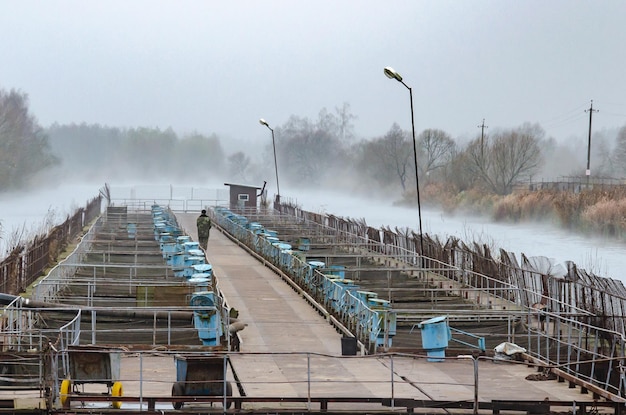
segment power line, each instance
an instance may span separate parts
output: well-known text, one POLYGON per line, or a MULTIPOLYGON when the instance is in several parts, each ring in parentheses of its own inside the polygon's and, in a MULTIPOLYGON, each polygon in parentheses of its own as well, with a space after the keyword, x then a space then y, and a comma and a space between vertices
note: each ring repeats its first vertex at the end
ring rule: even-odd
POLYGON ((540 122, 543 128, 551 129, 560 127, 564 125, 574 124, 576 121, 580 121, 584 118, 584 114, 581 110, 586 107, 584 104, 553 117, 540 122))
POLYGON ((558 121, 562 121, 563 117, 567 119, 580 114, 580 110, 584 108, 586 104, 582 104, 573 109, 567 111, 561 114, 541 122, 542 124, 547 123, 549 123, 553 121, 558 122, 558 121))
POLYGON ((622 103, 608 102, 603 101, 602 103, 605 105, 621 107, 626 107, 626 103, 622 103))
POLYGON ((622 114, 609 112, 603 111, 603 114, 617 117, 626 117, 626 114, 622 114))
POLYGON ((567 118, 563 119, 559 121, 555 121, 551 123, 542 122, 541 124, 544 128, 546 127, 551 128, 558 127, 562 125, 569 124, 573 122, 584 118, 584 114, 582 113, 578 113, 572 115, 567 118))

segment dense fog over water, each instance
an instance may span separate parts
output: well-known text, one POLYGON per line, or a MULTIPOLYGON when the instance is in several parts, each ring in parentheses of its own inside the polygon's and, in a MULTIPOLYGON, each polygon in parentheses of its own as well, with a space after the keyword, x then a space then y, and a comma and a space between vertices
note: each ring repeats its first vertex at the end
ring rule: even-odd
MULTIPOLYGON (((0 193, 0 258, 4 255, 7 243, 17 231, 25 236, 39 234, 42 230, 47 231, 51 227, 61 223, 78 208, 85 206, 87 202, 98 195, 101 185, 75 185, 60 187, 50 187, 35 191, 0 193)), ((30 240, 27 236, 23 239, 30 240)))
MULTIPOLYGON (((602 238, 584 236, 567 232, 546 224, 521 223, 517 224, 492 223, 485 217, 451 216, 429 208, 422 208, 422 227, 424 232, 444 240, 449 236, 455 236, 467 243, 476 242, 486 244, 495 249, 501 248, 514 253, 519 261, 521 252, 528 256, 543 256, 553 259, 556 265, 568 260, 598 275, 625 281, 626 257, 624 251, 626 244, 602 238)), ((16 193, 0 195, 0 221, 1 227, 0 254, 4 254, 10 235, 17 229, 24 229, 30 233, 46 227, 46 222, 54 221, 53 225, 60 223, 78 207, 84 207, 88 201, 97 196, 102 185, 75 185, 22 194, 16 193)), ((392 202, 334 193, 320 193, 287 189, 282 197, 297 203, 304 210, 357 219, 363 218, 369 226, 419 229, 417 208, 393 207, 392 202)), ((163 185, 161 191, 166 192, 170 185, 163 185)), ((123 193, 129 193, 126 186, 123 193)), ((114 198, 116 185, 113 190, 114 198)), ((215 186, 210 189, 220 188, 215 186)))
MULTIPOLYGON (((585 236, 568 232, 547 224, 527 223, 491 223, 488 218, 472 216, 451 216, 432 209, 422 208, 422 231, 431 235, 437 235, 443 240, 449 236, 455 236, 467 243, 474 241, 515 253, 519 261, 521 252, 527 256, 544 256, 554 260, 555 264, 561 264, 565 261, 572 261, 580 267, 599 275, 626 281, 626 257, 625 252, 626 244, 602 238, 585 236)), ((386 226, 419 230, 418 210, 414 208, 394 207, 391 202, 336 194, 318 194, 311 192, 294 193, 289 190, 286 195, 293 197, 303 210, 359 219, 364 218, 369 226, 376 227, 386 226)))

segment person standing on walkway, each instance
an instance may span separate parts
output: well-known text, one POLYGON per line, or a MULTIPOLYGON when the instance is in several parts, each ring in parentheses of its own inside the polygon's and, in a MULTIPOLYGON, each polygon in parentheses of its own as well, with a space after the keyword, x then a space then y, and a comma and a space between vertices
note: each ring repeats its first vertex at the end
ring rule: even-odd
POLYGON ((200 216, 197 219, 197 225, 198 241, 200 246, 205 250, 207 249, 209 236, 210 234, 210 230, 212 226, 211 219, 207 216, 206 212, 207 211, 203 209, 200 216))

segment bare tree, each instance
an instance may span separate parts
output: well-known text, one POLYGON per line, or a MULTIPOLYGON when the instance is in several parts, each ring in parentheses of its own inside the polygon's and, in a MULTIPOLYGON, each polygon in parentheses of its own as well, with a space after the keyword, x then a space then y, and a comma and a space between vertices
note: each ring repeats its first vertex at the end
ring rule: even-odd
POLYGON ((300 185, 307 184, 316 184, 323 183, 325 179, 333 177, 346 159, 344 147, 338 137, 338 130, 337 118, 322 108, 317 122, 312 122, 307 118, 302 118, 292 115, 284 125, 275 129, 277 158, 287 180, 297 181, 300 185))
POLYGON ((383 186, 388 186, 392 183, 399 183, 403 192, 406 190, 408 175, 411 171, 412 165, 412 145, 407 132, 401 130, 398 124, 394 123, 389 131, 382 137, 366 142, 362 145, 360 161, 361 169, 366 170, 372 178, 383 186))
POLYGON ((453 156, 456 145, 453 139, 444 131, 436 129, 427 129, 420 134, 418 138, 418 144, 421 150, 421 156, 419 162, 420 174, 428 176, 435 170, 445 167, 450 161, 453 156))
POLYGON ((51 153, 47 136, 43 132, 34 116, 30 114, 28 107, 28 95, 14 90, 7 92, 0 90, 0 190, 23 186, 38 172, 59 162, 51 153))
POLYGON ((545 162, 537 173, 542 179, 553 180, 563 176, 572 176, 579 175, 581 171, 584 171, 584 165, 579 153, 568 143, 558 142, 555 138, 551 137, 547 139, 542 140, 540 144, 545 162))
POLYGON ((479 137, 470 143, 466 150, 469 170, 492 191, 498 194, 509 194, 516 183, 528 178, 541 167, 542 157, 539 141, 543 138, 544 133, 542 128, 536 124, 532 125, 527 123, 514 130, 497 132, 483 143, 479 137))
POLYGON ((358 118, 350 112, 350 104, 344 102, 342 107, 336 107, 335 111, 337 115, 338 132, 338 136, 340 140, 344 143, 353 139, 354 137, 354 126, 352 121, 358 118))
POLYGON ((592 148, 592 152, 591 156, 594 164, 592 168, 595 172, 595 176, 609 176, 613 174, 616 169, 612 155, 612 149, 611 140, 605 132, 599 132, 593 135, 593 140, 595 144, 592 148))
POLYGON ((620 129, 616 138, 616 145, 613 151, 613 163, 615 167, 616 171, 622 174, 626 173, 626 125, 620 129))
POLYGON ((240 179, 246 182, 246 172, 250 163, 250 158, 245 155, 241 150, 229 156, 228 159, 230 171, 234 178, 240 179))
POLYGON ((466 150, 467 151, 455 152, 455 153, 445 171, 445 180, 446 184, 450 185, 459 192, 465 191, 474 187, 480 176, 474 172, 475 163, 471 158, 470 152, 466 150))

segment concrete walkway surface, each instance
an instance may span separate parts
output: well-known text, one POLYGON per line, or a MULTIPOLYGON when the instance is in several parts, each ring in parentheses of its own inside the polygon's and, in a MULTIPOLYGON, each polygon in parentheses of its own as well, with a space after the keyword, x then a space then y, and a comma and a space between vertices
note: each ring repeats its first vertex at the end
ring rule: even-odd
MULTIPOLYGON (((274 272, 233 242, 214 227, 209 240, 207 258, 212 265, 220 289, 229 305, 240 311, 240 319, 249 325, 240 334, 242 339, 241 354, 231 357, 240 378, 244 383, 247 392, 253 396, 307 396, 307 392, 322 395, 335 393, 344 396, 364 396, 391 397, 392 365, 394 396, 403 398, 445 400, 472 400, 474 396, 474 364, 471 359, 430 362, 426 359, 409 356, 389 356, 341 357, 341 335, 299 295, 274 272), (307 390, 307 364, 314 379, 312 390, 307 390), (244 354, 270 351, 274 356, 244 354), (307 361, 307 353, 312 354, 307 361)), ((532 381, 524 379, 529 375, 538 373, 536 369, 522 364, 478 360, 478 394, 480 400, 591 400, 591 395, 581 394, 580 388, 569 388, 568 383, 553 381, 532 381)), ((195 222, 196 214, 176 214, 180 225, 194 240, 196 235, 195 222)))

